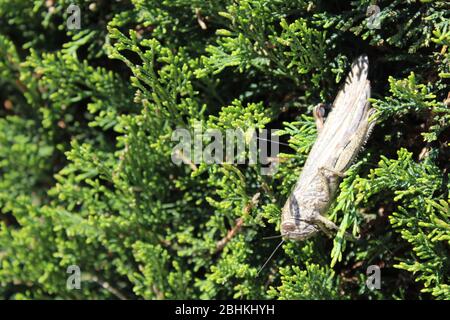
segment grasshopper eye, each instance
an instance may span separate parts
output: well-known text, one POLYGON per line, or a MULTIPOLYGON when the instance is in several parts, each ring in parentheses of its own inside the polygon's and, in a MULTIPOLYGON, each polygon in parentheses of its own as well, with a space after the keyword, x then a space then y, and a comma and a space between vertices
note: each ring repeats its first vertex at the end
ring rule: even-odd
POLYGON ((281 227, 282 231, 288 233, 286 232, 290 232, 295 231, 296 227, 294 223, 290 222, 284 222, 281 227))

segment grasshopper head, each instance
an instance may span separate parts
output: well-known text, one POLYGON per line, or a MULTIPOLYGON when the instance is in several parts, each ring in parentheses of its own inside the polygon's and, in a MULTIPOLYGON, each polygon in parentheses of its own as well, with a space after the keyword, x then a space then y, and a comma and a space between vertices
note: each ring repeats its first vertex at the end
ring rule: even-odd
POLYGON ((317 226, 307 221, 312 221, 307 217, 313 217, 316 213, 308 209, 299 207, 297 202, 294 197, 291 198, 289 198, 282 210, 281 234, 284 239, 299 241, 305 240, 311 237, 316 234, 319 230, 317 226))

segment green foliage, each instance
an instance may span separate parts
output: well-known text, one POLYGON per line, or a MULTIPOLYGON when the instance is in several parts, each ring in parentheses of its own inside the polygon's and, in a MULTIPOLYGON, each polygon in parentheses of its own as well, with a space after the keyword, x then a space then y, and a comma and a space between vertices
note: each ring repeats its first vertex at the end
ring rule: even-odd
POLYGON ((339 285, 334 271, 326 267, 322 267, 313 264, 307 266, 306 270, 302 270, 297 266, 282 268, 280 268, 281 279, 282 285, 276 289, 272 288, 269 292, 273 297, 285 300, 292 299, 304 300, 317 299, 323 300, 338 299, 343 298, 339 292, 339 285))
POLYGON ((450 213, 449 204, 450 114, 447 83, 450 73, 450 8, 447 1, 378 1, 380 28, 371 28, 366 12, 372 1, 362 0, 343 3, 336 1, 231 0, 209 1, 192 0, 48 1, 0 0, 0 297, 10 299, 186 299, 190 298, 285 299, 450 299, 449 278, 450 213), (353 59, 361 53, 369 53, 373 103, 377 111, 377 125, 368 143, 343 180, 328 216, 341 227, 332 240, 321 234, 305 242, 284 242, 263 270, 259 270, 280 241, 263 239, 278 234, 281 209, 294 185, 317 135, 311 112, 317 102, 332 102, 353 59), (263 176, 261 164, 174 164, 171 159, 175 142, 170 138, 178 127, 194 133, 196 128, 234 129, 277 128, 281 143, 274 174, 263 176), (371 291, 365 285, 367 266, 381 266, 382 290, 371 291), (66 288, 68 266, 79 265, 83 279, 80 291, 66 288), (67 30, 68 5, 77 3, 81 10, 81 30, 67 30))

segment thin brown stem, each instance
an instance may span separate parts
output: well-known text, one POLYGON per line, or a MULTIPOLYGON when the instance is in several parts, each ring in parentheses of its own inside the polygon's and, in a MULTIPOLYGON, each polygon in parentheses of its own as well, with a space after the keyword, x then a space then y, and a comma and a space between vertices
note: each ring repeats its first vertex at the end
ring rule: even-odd
MULTIPOLYGON (((222 251, 228 242, 230 242, 233 237, 241 230, 244 223, 243 217, 241 217, 236 220, 236 224, 227 232, 226 236, 216 243, 216 248, 215 253, 218 253, 222 251)), ((243 211, 243 215, 247 215, 253 207, 254 207, 258 204, 259 200, 260 193, 258 191, 252 198, 249 203, 245 206, 243 211)))

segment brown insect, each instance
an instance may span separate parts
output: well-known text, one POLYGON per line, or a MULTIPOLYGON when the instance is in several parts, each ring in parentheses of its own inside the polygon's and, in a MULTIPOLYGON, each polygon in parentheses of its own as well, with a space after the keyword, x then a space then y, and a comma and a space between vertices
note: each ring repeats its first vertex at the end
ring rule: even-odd
POLYGON ((370 108, 369 101, 371 90, 370 82, 367 78, 369 64, 367 55, 362 55, 353 62, 350 72, 346 79, 345 84, 338 94, 333 104, 330 114, 324 123, 324 105, 318 105, 315 109, 314 114, 318 131, 318 136, 312 148, 295 187, 282 210, 281 223, 281 234, 284 239, 297 240, 304 240, 316 234, 321 230, 329 234, 339 229, 335 224, 324 216, 329 208, 335 196, 339 183, 340 178, 348 168, 357 154, 368 138, 375 123, 371 118, 375 110, 370 108))

